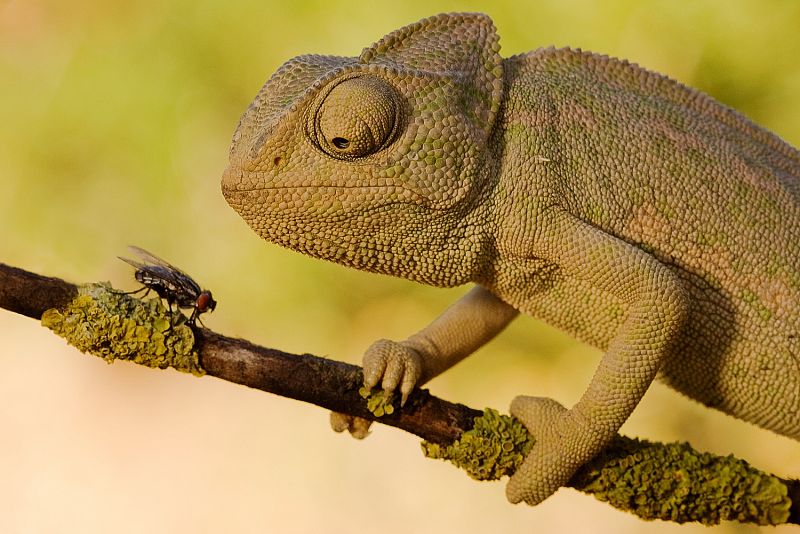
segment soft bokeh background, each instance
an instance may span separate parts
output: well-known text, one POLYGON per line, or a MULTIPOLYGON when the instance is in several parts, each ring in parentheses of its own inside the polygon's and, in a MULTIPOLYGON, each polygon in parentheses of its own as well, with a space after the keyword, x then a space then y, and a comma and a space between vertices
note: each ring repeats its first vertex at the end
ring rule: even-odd
MULTIPOLYGON (((115 258, 132 242, 168 258, 213 290, 221 305, 205 322, 213 329, 290 351, 309 352, 358 363, 361 351, 376 337, 402 338, 424 325, 465 289, 438 290, 311 260, 260 241, 226 205, 218 189, 229 140, 239 116, 264 81, 284 60, 302 53, 353 55, 391 30, 441 11, 481 10, 495 18, 505 56, 552 44, 580 47, 627 58, 707 91, 799 146, 800 141, 800 3, 793 1, 603 1, 469 2, 426 0, 405 2, 140 0, 0 0, 0 261, 75 281, 111 280, 120 287, 134 288, 130 268, 115 258)), ((664 532, 701 530, 661 523, 645 523, 571 490, 563 490, 536 509, 506 504, 503 483, 475 483, 451 466, 422 458, 416 438, 380 425, 364 443, 328 431, 326 411, 221 381, 104 362, 76 352, 32 321, 0 310, 0 532, 407 532, 664 532)), ((473 406, 505 409, 515 393, 550 395, 568 404, 578 399, 600 354, 529 318, 521 318, 500 338, 430 386, 435 394, 473 406)), ((660 440, 684 439, 705 450, 749 458, 758 467, 784 474, 800 475, 800 445, 701 408, 657 384, 623 431, 660 440)), ((723 525, 717 532, 755 532, 757 528, 723 525)))

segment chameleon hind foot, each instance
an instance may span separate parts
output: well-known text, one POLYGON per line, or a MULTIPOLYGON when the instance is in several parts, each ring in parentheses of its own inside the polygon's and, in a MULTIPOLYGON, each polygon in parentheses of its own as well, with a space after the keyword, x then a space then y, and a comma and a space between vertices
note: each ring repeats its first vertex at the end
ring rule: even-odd
POLYGON ((509 480, 506 489, 506 494, 509 501, 515 504, 523 501, 530 505, 539 504, 567 483, 577 470, 597 454, 605 444, 591 426, 581 422, 581 418, 552 399, 536 397, 518 396, 512 401, 510 412, 523 423, 535 439, 535 443, 522 465, 509 480))

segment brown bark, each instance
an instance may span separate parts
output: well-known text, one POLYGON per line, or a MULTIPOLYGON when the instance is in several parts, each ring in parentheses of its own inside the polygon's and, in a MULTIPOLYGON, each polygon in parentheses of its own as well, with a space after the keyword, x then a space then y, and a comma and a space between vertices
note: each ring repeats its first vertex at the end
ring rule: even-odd
MULTIPOLYGON (((332 410, 373 420, 378 420, 368 409, 358 390, 363 381, 360 367, 307 354, 297 355, 255 345, 245 340, 227 337, 207 329, 196 329, 195 333, 201 365, 208 375, 257 389, 317 405, 332 410)), ((419 390, 412 395, 404 408, 379 419, 381 423, 400 428, 434 443, 449 443, 473 426, 473 419, 483 413, 463 405, 448 402, 430 395, 426 390, 419 390)), ((51 308, 63 308, 78 294, 76 285, 57 278, 46 277, 0 263, 0 307, 38 320, 44 311, 51 308)))
MULTIPOLYGON (((195 333, 201 365, 208 375, 239 384, 310 403, 335 411, 373 420, 405 430, 431 442, 444 444, 451 443, 472 427, 475 416, 481 416, 482 412, 460 404, 451 403, 430 395, 427 390, 416 390, 402 410, 377 418, 367 408, 358 391, 363 379, 360 367, 307 354, 297 355, 255 345, 245 340, 230 338, 206 329, 196 329, 195 333)), ((43 276, 0 263, 0 307, 38 320, 44 311, 51 308, 64 308, 77 294, 77 286, 61 279, 43 276)), ((793 480, 782 480, 788 489, 792 505, 788 523, 800 524, 800 482, 793 480)), ((580 489, 584 483, 579 472, 572 484, 580 489)))

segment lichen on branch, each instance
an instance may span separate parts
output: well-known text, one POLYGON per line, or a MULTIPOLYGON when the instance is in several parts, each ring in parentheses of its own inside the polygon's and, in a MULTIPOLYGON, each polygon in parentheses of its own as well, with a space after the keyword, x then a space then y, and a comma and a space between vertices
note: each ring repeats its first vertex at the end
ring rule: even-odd
MULTIPOLYGON (((307 354, 291 354, 221 335, 206 329, 189 330, 180 314, 169 314, 160 299, 140 300, 112 289, 108 284, 75 285, 59 279, 39 275, 0 263, 0 307, 37 319, 83 351, 90 352, 110 361, 124 359, 157 368, 173 367, 190 372, 208 375, 370 420, 379 420, 373 410, 382 411, 381 422, 407 431, 428 441, 424 447, 429 457, 459 458, 475 479, 492 479, 512 474, 520 464, 533 439, 515 419, 489 410, 483 413, 466 406, 445 401, 422 389, 414 392, 404 407, 387 414, 387 401, 378 396, 371 406, 358 392, 364 382, 360 367, 307 354)), ((759 472, 741 460, 694 451, 688 444, 653 443, 618 436, 605 451, 582 468, 568 485, 645 519, 713 524, 726 520, 763 524, 800 523, 800 483, 759 472)))
POLYGON ((658 519, 681 523, 695 521, 710 525, 729 520, 766 525, 774 525, 787 522, 792 504, 786 484, 779 478, 755 469, 745 461, 731 456, 721 456, 697 451, 686 442, 658 443, 620 436, 600 455, 578 473, 573 481, 586 492, 618 508, 630 511, 645 519, 658 519))
MULTIPOLYGON (((731 456, 724 457, 697 451, 686 443, 658 443, 618 436, 607 449, 579 471, 571 482, 571 486, 619 509, 628 511, 644 519, 659 519, 678 523, 699 522, 709 525, 728 520, 766 525, 782 524, 788 520, 792 503, 785 482, 777 477, 757 470, 744 461, 731 456)), ((517 419, 487 408, 481 416, 476 418, 473 429, 463 433, 459 439, 447 446, 423 442, 423 452, 427 457, 447 460, 466 470, 469 476, 478 480, 495 480, 515 472, 532 446, 534 439, 517 419)))
POLYGON ((368 410, 376 417, 381 417, 385 415, 390 415, 395 412, 395 408, 393 404, 394 398, 394 394, 391 392, 387 392, 381 389, 374 391, 365 387, 359 388, 359 395, 366 400, 368 410))
POLYGON ((117 359, 130 361, 153 368, 165 368, 170 367, 199 376, 205 373, 200 365, 193 332, 180 312, 169 312, 160 298, 141 300, 130 295, 112 289, 110 285, 101 282, 78 286, 78 295, 64 309, 49 309, 42 314, 41 323, 81 351, 95 355, 110 363, 117 359))
POLYGON ((449 445, 441 445, 422 441, 423 454, 427 457, 435 459, 444 459, 465 470, 470 477, 477 480, 497 480, 504 476, 513 474, 521 464, 532 446, 534 441, 522 423, 513 417, 502 415, 494 409, 486 408, 481 417, 476 417, 474 427, 470 430, 463 433, 459 439, 449 445))

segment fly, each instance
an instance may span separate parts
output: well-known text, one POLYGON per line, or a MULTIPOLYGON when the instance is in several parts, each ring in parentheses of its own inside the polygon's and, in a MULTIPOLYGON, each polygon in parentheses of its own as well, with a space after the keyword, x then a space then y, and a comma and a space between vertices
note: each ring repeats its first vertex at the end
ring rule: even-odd
POLYGON ((171 313, 172 305, 176 304, 178 308, 193 309, 187 323, 195 327, 201 313, 213 311, 217 305, 210 291, 202 289, 197 282, 181 270, 141 248, 129 245, 129 249, 141 258, 142 262, 120 257, 124 261, 133 266, 136 270, 134 274, 136 280, 144 286, 133 293, 154 291, 163 299, 167 301, 171 313))

